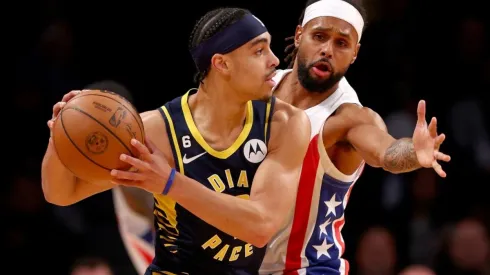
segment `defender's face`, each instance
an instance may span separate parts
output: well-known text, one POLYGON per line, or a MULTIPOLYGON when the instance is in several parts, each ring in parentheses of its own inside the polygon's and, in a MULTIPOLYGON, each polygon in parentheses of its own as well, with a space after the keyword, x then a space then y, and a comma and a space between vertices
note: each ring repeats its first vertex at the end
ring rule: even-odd
POLYGON ((312 92, 325 92, 338 83, 345 74, 350 65, 355 61, 360 45, 357 43, 358 39, 358 35, 354 27, 345 21, 332 17, 318 17, 307 23, 304 27, 298 26, 296 32, 295 39, 295 43, 298 50, 297 56, 298 74, 301 84, 308 90, 312 92))
POLYGON ((279 60, 272 51, 270 47, 271 37, 268 32, 258 36, 229 54, 230 83, 247 98, 251 100, 266 99, 272 95, 272 88, 276 85, 272 79, 275 74, 276 68, 279 64, 279 60))

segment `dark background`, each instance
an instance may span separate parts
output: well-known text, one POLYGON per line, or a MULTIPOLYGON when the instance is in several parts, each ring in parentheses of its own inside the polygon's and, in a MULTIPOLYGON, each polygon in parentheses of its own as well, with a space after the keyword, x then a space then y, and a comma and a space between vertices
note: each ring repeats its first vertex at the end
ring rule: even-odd
MULTIPOLYGON (((431 170, 423 170, 403 175, 392 175, 379 169, 367 168, 354 189, 347 209, 346 224, 343 231, 347 247, 345 256, 351 263, 351 274, 393 275, 411 264, 425 264, 439 274, 489 274, 490 253, 488 231, 490 209, 487 186, 490 182, 490 115, 488 94, 490 81, 489 34, 485 1, 448 1, 373 0, 365 2, 370 18, 362 39, 359 57, 347 74, 347 78, 358 94, 362 103, 378 112, 385 120, 391 134, 397 137, 411 136, 415 124, 417 100, 427 100, 428 116, 436 116, 439 122, 438 130, 448 137, 441 149, 452 156, 452 163, 443 165, 448 174, 448 179, 441 179, 431 170)), ((69 269, 78 257, 96 256, 108 262, 115 274, 134 274, 118 236, 110 192, 104 193, 65 209, 45 203, 41 189, 40 169, 49 134, 46 122, 51 116, 52 106, 67 92, 101 80, 115 80, 128 88, 139 112, 157 108, 196 85, 192 82, 194 67, 187 49, 188 38, 196 20, 208 10, 225 5, 248 8, 267 25, 273 37, 272 48, 279 57, 284 59, 285 37, 293 35, 305 2, 280 0, 260 1, 201 1, 194 3, 187 1, 71 1, 43 0, 6 3, 7 28, 13 29, 14 37, 8 42, 15 47, 5 57, 15 59, 14 74, 14 89, 5 99, 15 112, 9 123, 15 134, 7 144, 14 144, 21 150, 9 156, 6 172, 8 181, 2 187, 4 252, 8 255, 4 267, 8 274, 23 274, 30 271, 49 274, 70 274, 69 269)))

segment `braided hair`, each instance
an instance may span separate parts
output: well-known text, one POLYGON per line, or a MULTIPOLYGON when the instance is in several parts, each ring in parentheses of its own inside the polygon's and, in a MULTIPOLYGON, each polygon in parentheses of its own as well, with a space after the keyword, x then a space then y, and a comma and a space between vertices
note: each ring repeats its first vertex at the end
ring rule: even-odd
MULTIPOLYGON (((292 41, 292 43, 286 46, 285 51, 285 53, 288 53, 284 60, 286 63, 289 62, 288 68, 290 69, 293 68, 294 62, 295 61, 298 50, 298 49, 295 45, 294 39, 295 35, 288 37, 284 40, 288 41, 292 41)), ((350 4, 356 8, 360 13, 365 22, 367 17, 366 12, 362 4, 362 0, 343 0, 346 2, 350 4)), ((305 8, 302 12, 298 21, 298 25, 302 25, 302 22, 304 18, 304 14, 307 7, 312 4, 321 0, 308 0, 305 8)))
MULTIPOLYGON (((243 18, 246 14, 250 13, 248 10, 239 8, 219 8, 208 12, 202 17, 198 20, 193 29, 190 36, 189 41, 189 50, 194 48, 232 24, 243 18)), ((209 72, 209 68, 201 72, 198 67, 197 69, 198 71, 193 79, 197 83, 202 83, 202 82, 209 72)))

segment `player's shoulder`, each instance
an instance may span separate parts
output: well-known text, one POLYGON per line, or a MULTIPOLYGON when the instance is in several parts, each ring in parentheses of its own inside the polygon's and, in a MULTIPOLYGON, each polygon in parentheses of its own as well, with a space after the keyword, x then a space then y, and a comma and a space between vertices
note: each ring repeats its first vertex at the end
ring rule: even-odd
POLYGON ((163 136, 167 136, 166 123, 158 109, 156 110, 151 110, 140 113, 140 116, 143 122, 144 130, 146 136, 152 140, 159 139, 163 136))
POLYGON ((170 140, 168 135, 165 121, 159 109, 151 110, 140 113, 140 116, 143 122, 146 137, 150 139, 156 146, 159 149, 163 152, 169 162, 173 164, 173 158, 170 145, 170 140))
POLYGON ((386 126, 383 120, 379 114, 370 108, 351 103, 347 103, 340 106, 334 115, 338 119, 342 120, 342 122, 351 127, 359 125, 364 125, 366 124, 376 126, 385 130, 386 126))
POLYGON ((295 144, 297 148, 302 148, 309 143, 311 132, 311 125, 308 117, 304 111, 282 101, 278 99, 276 99, 273 116, 271 122, 271 138, 269 142, 271 150, 274 150, 291 144, 295 144))
POLYGON ((145 129, 148 127, 152 128, 156 126, 156 127, 165 126, 165 122, 159 110, 151 110, 140 113, 140 116, 143 122, 145 129))
POLYGON ((275 102, 274 111, 272 117, 272 123, 278 124, 280 126, 285 126, 293 124, 300 124, 300 125, 304 124, 305 126, 309 125, 309 119, 304 110, 302 110, 277 98, 276 97, 275 102))

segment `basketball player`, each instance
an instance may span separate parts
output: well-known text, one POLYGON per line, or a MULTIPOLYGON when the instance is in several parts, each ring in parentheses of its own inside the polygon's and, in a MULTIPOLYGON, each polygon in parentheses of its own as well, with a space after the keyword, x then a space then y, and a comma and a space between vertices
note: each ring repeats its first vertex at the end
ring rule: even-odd
MULTIPOLYGON (((272 80, 279 61, 270 48, 270 36, 262 22, 246 10, 226 7, 209 12, 196 24, 190 39, 190 49, 198 70, 199 88, 169 102, 159 109, 142 114, 148 147, 134 140, 132 144, 141 152, 139 159, 122 154, 121 159, 131 164, 137 171, 111 171, 114 181, 89 183, 74 177, 61 163, 50 140, 42 168, 43 189, 47 200, 57 205, 69 205, 119 184, 141 188, 153 193, 155 198, 155 224, 157 232, 156 256, 145 274, 256 274, 263 258, 266 243, 284 223, 294 201, 303 160, 309 143, 310 123, 304 112, 271 97, 272 89, 275 84, 272 80)), ((54 107, 53 119, 55 119, 61 108, 76 92, 72 92, 54 107)), ((53 120, 47 124, 53 126, 53 120)))
POLYGON ((364 24, 363 10, 351 0, 309 0, 297 27, 294 38, 291 69, 278 72, 275 78, 277 84, 274 93, 277 98, 305 110, 310 119, 312 132, 310 144, 303 166, 294 211, 288 220, 288 224, 270 241, 260 274, 348 274, 349 268, 348 262, 341 258, 345 247, 341 232, 345 222, 344 213, 352 187, 361 174, 365 163, 373 167, 379 167, 392 173, 404 173, 423 167, 432 168, 442 177, 447 176, 437 161, 449 161, 450 157, 438 151, 445 137, 436 133, 436 118, 432 119, 428 127, 425 118, 425 102, 421 101, 418 106, 418 120, 412 139, 406 138, 396 140, 388 134, 385 124, 377 113, 361 105, 355 92, 343 77, 349 67, 356 59, 360 46, 360 41, 364 24))

